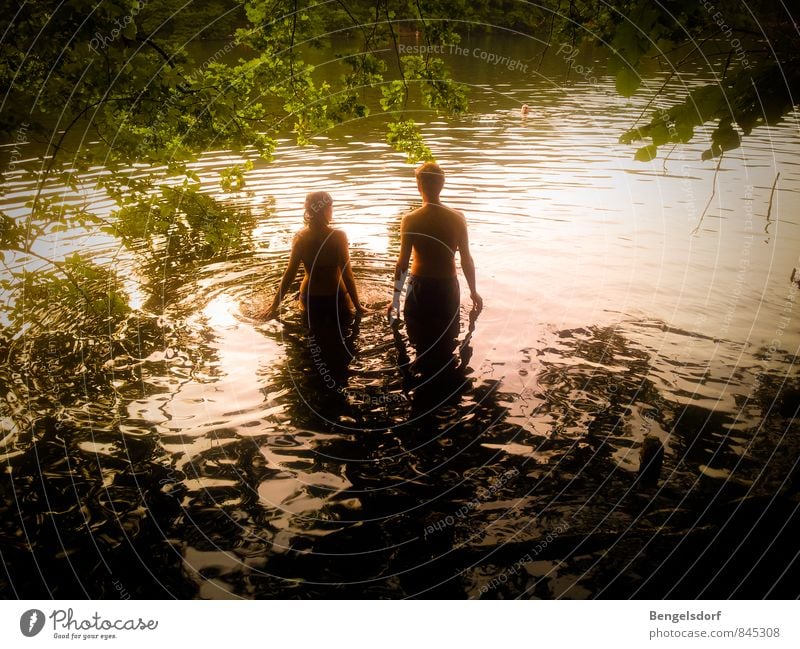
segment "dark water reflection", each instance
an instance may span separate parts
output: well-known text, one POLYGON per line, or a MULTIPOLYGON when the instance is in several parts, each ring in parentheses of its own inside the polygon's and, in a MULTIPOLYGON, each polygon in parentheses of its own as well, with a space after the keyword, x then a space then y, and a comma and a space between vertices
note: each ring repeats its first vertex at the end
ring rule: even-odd
POLYGON ((716 368, 706 365, 662 363, 651 343, 688 344, 689 334, 644 321, 550 332, 518 354, 518 371, 536 377, 517 393, 471 366, 472 336, 482 323, 463 314, 459 362, 422 386, 407 369, 410 352, 402 329, 392 332, 376 312, 345 329, 347 344, 319 354, 320 334, 310 342, 296 312, 280 325, 231 321, 182 344, 198 352, 192 356, 178 349, 147 359, 139 366, 137 380, 119 387, 119 418, 112 424, 101 404, 82 421, 39 420, 35 444, 16 458, 4 479, 3 553, 10 595, 118 597, 120 583, 132 597, 528 597, 785 595, 793 591, 793 569, 782 575, 794 547, 796 498, 789 480, 797 458, 790 423, 797 409, 797 387, 768 385, 758 366, 738 365, 728 407, 720 407, 716 368), (635 483, 639 447, 646 432, 664 438, 666 457, 660 487, 647 490, 635 483), (225 382, 241 382, 252 371, 250 390, 229 391, 225 382), (319 369, 328 362, 338 383, 334 390, 319 369), (276 347, 286 354, 279 362, 261 362, 276 347), (346 361, 336 370, 332 354, 346 361), (693 394, 680 387, 693 380, 693 394), (742 565, 758 567, 742 575, 742 565))
MULTIPOLYGON (((800 235, 792 215, 797 203, 797 137, 791 127, 758 134, 720 171, 719 205, 695 237, 696 202, 704 203, 714 168, 696 161, 702 142, 674 153, 669 172, 635 163, 612 142, 643 106, 619 104, 609 80, 565 89, 551 79, 521 79, 477 67, 473 115, 448 122, 430 117, 425 133, 451 171, 447 199, 468 213, 485 311, 472 321, 464 303, 455 361, 443 372, 420 378, 408 364, 415 357, 404 328, 392 330, 382 317, 398 242, 399 215, 415 201, 409 168, 361 123, 321 137, 316 150, 286 149, 271 166, 256 167, 237 202, 242 236, 226 253, 205 249, 187 234, 155 256, 115 255, 109 243, 90 236, 100 258, 113 259, 144 312, 132 320, 126 352, 110 349, 104 383, 84 384, 78 363, 64 379, 57 409, 19 376, 9 381, 4 408, 28 416, 30 429, 3 425, 0 537, 0 594, 22 597, 453 597, 797 597, 798 403, 796 293, 788 281, 800 235), (255 324, 242 314, 279 277, 306 189, 329 188, 335 198, 337 223, 349 233, 360 292, 375 310, 359 321, 317 331, 310 341, 297 312, 288 312, 281 323, 255 324), (748 203, 766 203, 775 165, 782 169, 783 192, 756 245, 741 218, 748 203), (648 489, 635 481, 644 436, 657 436, 666 448, 660 483, 648 489), (526 123, 514 111, 523 100, 535 106, 526 123), (775 331, 787 314, 791 319, 774 345, 775 331), (746 251, 750 264, 742 282, 740 259, 746 251)), ((215 172, 231 163, 228 152, 210 152, 197 166, 214 192, 215 172)), ((668 92, 680 92, 697 79, 689 75, 668 92)), ((66 237, 59 246, 84 246, 84 239, 66 237)))

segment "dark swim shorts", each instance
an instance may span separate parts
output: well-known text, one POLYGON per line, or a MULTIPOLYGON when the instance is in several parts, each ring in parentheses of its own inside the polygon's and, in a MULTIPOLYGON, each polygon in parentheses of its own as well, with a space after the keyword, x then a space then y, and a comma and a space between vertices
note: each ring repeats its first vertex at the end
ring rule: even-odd
POLYGON ((459 331, 460 288, 457 277, 441 278, 420 277, 410 274, 404 309, 407 331, 413 344, 432 345, 441 340, 457 338, 459 331))

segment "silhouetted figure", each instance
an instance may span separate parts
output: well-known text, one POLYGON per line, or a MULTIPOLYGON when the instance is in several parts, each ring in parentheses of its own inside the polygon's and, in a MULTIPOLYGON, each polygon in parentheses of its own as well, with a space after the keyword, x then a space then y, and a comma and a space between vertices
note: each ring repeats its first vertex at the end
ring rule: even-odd
POLYGON ((456 274, 455 253, 459 252, 462 268, 470 290, 474 310, 479 313, 482 308, 482 299, 476 290, 475 265, 470 252, 466 219, 462 212, 447 207, 440 202, 440 194, 446 179, 440 165, 431 162, 421 165, 416 171, 417 186, 424 204, 404 217, 401 224, 401 248, 395 271, 395 289, 392 303, 387 310, 391 322, 399 308, 399 299, 411 261, 411 271, 404 309, 407 333, 416 353, 414 370, 431 377, 437 371, 444 371, 452 361, 459 331, 460 291, 456 274))
POLYGON ((300 304, 306 313, 309 322, 331 320, 335 323, 339 317, 348 318, 354 309, 358 315, 366 311, 360 303, 350 261, 347 237, 344 232, 330 227, 333 212, 331 195, 326 192, 312 192, 306 196, 304 220, 307 226, 294 236, 290 259, 272 304, 262 316, 268 320, 274 318, 278 313, 281 302, 288 291, 302 262, 305 273, 300 289, 300 304))

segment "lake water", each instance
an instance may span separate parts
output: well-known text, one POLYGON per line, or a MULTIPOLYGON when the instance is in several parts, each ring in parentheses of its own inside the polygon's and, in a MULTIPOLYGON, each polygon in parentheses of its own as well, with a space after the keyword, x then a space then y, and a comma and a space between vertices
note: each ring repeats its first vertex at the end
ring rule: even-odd
MULTIPOLYGON (((321 133, 308 148, 284 142, 271 163, 255 163, 243 192, 226 197, 247 212, 247 244, 225 256, 178 266, 159 293, 132 256, 102 236, 70 234, 53 243, 56 253, 78 246, 117 266, 137 304, 165 303, 160 322, 182 334, 146 341, 133 378, 117 380, 112 401, 95 401, 89 393, 65 413, 70 435, 44 435, 34 448, 5 445, 13 489, 4 481, 7 578, 0 573, 0 589, 23 596, 162 597, 676 597, 797 594, 791 582, 796 502, 789 479, 798 458, 798 290, 789 277, 800 264, 800 140, 796 115, 779 126, 758 129, 720 163, 700 161, 709 131, 649 163, 633 162, 633 147, 617 143, 651 97, 643 90, 630 102, 616 96, 611 79, 601 74, 564 76, 566 65, 552 52, 541 75, 524 44, 472 39, 469 55, 448 56, 456 79, 471 84, 471 112, 458 119, 414 112, 429 145, 448 176, 442 201, 466 213, 484 311, 470 324, 466 286, 462 280, 461 367, 413 390, 400 366, 409 349, 402 326, 394 336, 384 317, 403 213, 418 204, 412 165, 384 144, 380 114, 321 133), (355 274, 370 312, 348 336, 346 356, 317 358, 294 314, 262 325, 241 315, 276 287, 294 234, 301 226, 303 198, 310 190, 327 190, 334 198, 334 223, 349 235, 355 274), (666 448, 658 487, 646 489, 634 483, 644 435, 657 435, 666 448), (529 61, 528 72, 487 65, 475 48, 529 61), (320 368, 342 360, 343 391, 327 390, 320 368)), ((216 173, 238 159, 226 151, 211 151, 196 165, 210 192, 220 197, 216 173)), ((711 76, 699 69, 670 82, 665 97, 675 97, 711 76)), ((19 182, 4 199, 11 211, 31 187, 19 182)), ((667 76, 653 72, 645 84, 655 91, 667 76)))

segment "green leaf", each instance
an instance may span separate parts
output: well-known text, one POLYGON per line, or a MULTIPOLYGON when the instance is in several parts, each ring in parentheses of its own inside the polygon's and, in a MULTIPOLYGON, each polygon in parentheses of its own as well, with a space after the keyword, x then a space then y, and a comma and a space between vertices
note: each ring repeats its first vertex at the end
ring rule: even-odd
POLYGON ((413 120, 406 120, 393 122, 388 125, 387 142, 396 150, 407 154, 407 162, 412 163, 423 161, 429 161, 434 159, 432 152, 425 144, 421 134, 417 126, 413 120))
POLYGON ((641 162, 647 162, 655 158, 657 154, 658 147, 655 144, 642 147, 637 150, 635 154, 634 159, 641 162))
POLYGON ((386 85, 382 86, 381 91, 383 97, 379 102, 384 111, 391 111, 399 109, 405 100, 406 88, 405 84, 401 81, 395 80, 386 85))
POLYGON ((129 16, 130 20, 121 33, 129 40, 134 40, 138 32, 137 26, 134 20, 129 16))

